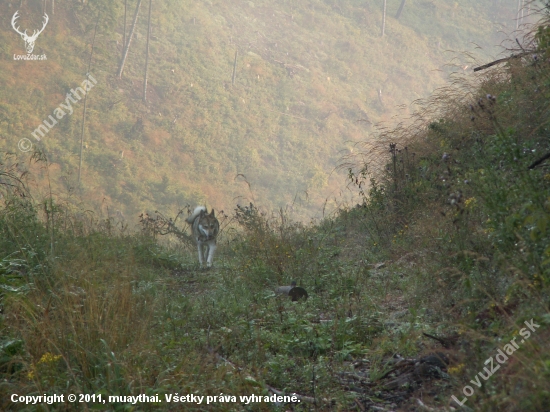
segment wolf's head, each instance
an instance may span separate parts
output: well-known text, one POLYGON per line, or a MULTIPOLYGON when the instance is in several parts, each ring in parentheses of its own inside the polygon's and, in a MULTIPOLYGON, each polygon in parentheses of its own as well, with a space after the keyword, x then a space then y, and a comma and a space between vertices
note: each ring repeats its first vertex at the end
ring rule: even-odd
POLYGON ((207 240, 214 239, 218 233, 219 225, 218 221, 215 216, 214 209, 208 214, 205 209, 201 211, 199 217, 198 227, 201 234, 205 236, 207 240))

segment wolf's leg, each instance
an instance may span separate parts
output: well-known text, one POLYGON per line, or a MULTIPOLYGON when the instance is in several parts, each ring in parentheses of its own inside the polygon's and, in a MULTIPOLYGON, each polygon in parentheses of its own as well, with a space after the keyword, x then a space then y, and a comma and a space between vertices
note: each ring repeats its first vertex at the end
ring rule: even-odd
POLYGON ((213 242, 208 244, 208 253, 207 266, 210 267, 212 266, 214 254, 216 249, 216 244, 213 242))
POLYGON ((198 245, 198 249, 199 261, 201 268, 203 265, 204 260, 203 256, 203 252, 202 243, 199 242, 197 245, 198 245))

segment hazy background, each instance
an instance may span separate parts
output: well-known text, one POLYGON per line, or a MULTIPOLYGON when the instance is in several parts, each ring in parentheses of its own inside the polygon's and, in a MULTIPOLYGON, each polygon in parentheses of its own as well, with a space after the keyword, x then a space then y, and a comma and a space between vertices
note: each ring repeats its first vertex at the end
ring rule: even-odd
MULTIPOLYGON (((123 51, 124 0, 62 0, 45 2, 50 22, 37 39, 34 54, 46 54, 47 61, 14 61, 13 54, 25 54, 23 39, 10 27, 13 14, 19 9, 19 25, 30 32, 41 27, 44 5, 42 0, 0 2, 0 149, 18 153, 21 170, 28 168, 33 172, 35 194, 52 190, 54 194, 132 219, 142 210, 173 212, 187 204, 203 204, 230 212, 237 203, 253 202, 268 210, 295 204, 295 218, 314 217, 348 199, 345 171, 334 171, 344 157, 353 153, 355 143, 376 139, 377 124, 391 125, 409 113, 411 103, 444 84, 453 72, 471 73, 474 58, 483 63, 497 58, 504 35, 516 29, 517 0, 407 0, 398 20, 395 15, 403 0, 387 0, 385 35, 381 35, 383 0, 296 0, 214 1, 154 0, 152 8, 147 101, 142 101, 149 4, 143 0, 121 80, 116 76, 123 51), (96 21, 98 26, 90 72, 98 82, 88 95, 81 186, 77 182, 84 101, 73 104, 74 114, 65 116, 38 145, 46 152, 50 168, 33 169, 29 154, 17 150, 18 140, 31 137, 31 132, 63 102, 66 94, 86 79, 96 21), (237 50, 235 81, 232 85, 234 58, 237 50)), ((126 33, 130 31, 138 0, 127 1, 126 33)))

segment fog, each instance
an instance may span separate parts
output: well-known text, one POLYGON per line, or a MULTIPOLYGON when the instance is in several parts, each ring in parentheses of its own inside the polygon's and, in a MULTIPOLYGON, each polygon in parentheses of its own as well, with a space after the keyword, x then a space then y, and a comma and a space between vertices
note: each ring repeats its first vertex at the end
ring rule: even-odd
POLYGON ((39 196, 49 193, 104 213, 115 212, 133 220, 143 210, 177 211, 187 205, 204 204, 231 212, 237 204, 254 203, 266 210, 291 209, 297 219, 316 218, 340 206, 354 204, 354 195, 349 191, 345 164, 361 161, 361 148, 376 141, 378 132, 406 120, 414 109, 413 103, 449 82, 453 74, 470 75, 474 66, 497 58, 508 35, 536 20, 530 2, 518 10, 518 1, 369 0, 357 1, 201 1, 24 0, 1 2, 2 63, 0 90, 2 99, 0 127, 2 150, 17 153, 19 167, 30 171, 33 191, 39 196), (48 163, 29 161, 38 150, 48 163))

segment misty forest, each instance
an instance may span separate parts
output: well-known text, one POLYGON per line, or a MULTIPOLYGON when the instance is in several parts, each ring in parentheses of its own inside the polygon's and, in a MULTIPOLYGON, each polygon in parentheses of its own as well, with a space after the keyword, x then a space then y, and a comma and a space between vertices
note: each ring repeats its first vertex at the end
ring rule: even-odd
POLYGON ((550 412, 550 1, 539 0, 0 0, 0 411, 426 411, 550 412))

